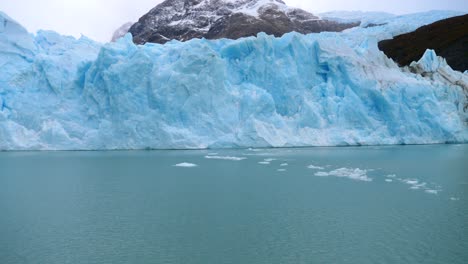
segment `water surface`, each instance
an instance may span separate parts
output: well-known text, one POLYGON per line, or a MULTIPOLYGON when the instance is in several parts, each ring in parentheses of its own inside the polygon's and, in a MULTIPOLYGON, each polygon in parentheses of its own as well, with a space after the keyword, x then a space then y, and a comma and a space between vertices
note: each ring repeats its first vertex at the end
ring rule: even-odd
POLYGON ((244 263, 266 264, 279 263, 468 263, 468 145, 442 145, 438 146, 407 146, 250 150, 86 152, 0 152, 0 263, 185 263, 244 263))

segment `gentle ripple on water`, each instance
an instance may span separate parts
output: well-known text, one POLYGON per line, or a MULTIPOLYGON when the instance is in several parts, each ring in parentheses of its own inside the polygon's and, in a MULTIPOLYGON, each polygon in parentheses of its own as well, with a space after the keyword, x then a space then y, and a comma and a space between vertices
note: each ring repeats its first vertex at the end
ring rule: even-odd
POLYGON ((468 259, 468 230, 467 145, 405 146, 342 148, 224 150, 210 151, 61 152, 0 153, 0 259, 0 263, 258 263, 463 263, 468 259))

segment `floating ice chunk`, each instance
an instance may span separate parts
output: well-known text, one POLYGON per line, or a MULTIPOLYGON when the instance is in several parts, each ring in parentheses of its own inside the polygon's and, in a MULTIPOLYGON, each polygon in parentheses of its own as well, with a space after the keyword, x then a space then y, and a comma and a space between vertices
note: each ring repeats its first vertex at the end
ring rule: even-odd
POLYGON ((419 181, 417 180, 410 179, 406 179, 402 181, 405 183, 411 185, 417 185, 419 181))
MULTIPOLYGON (((421 188, 426 188, 427 183, 424 182, 416 185, 414 186, 421 188)), ((437 188, 441 188, 439 185, 437 188)))
POLYGON ((454 197, 450 197, 450 200, 453 201, 458 201, 461 199, 454 197))
POLYGON ((279 165, 282 167, 288 166, 288 163, 283 163, 279 165))
POLYGON ((393 182, 393 180, 391 179, 385 179, 385 181, 391 183, 389 182, 393 182))
POLYGON ((318 172, 314 174, 315 176, 324 177, 331 176, 347 178, 354 180, 369 182, 373 180, 367 176, 367 170, 362 170, 358 168, 338 168, 340 169, 333 170, 329 172, 318 172))
POLYGON ((192 163, 182 162, 184 163, 180 163, 173 166, 178 167, 183 167, 188 168, 193 167, 197 167, 198 165, 192 163))
POLYGON ((396 178, 396 175, 394 174, 390 174, 385 177, 392 178, 396 178))
POLYGON ((277 169, 278 172, 285 172, 287 170, 285 169, 277 169))
POLYGON ((414 190, 425 189, 425 186, 428 184, 424 182, 420 183, 419 180, 415 179, 401 179, 401 183, 402 182, 411 186, 410 189, 414 190))
POLYGON ((271 162, 277 160, 272 158, 266 158, 268 159, 264 159, 263 161, 257 163, 264 165, 269 165, 271 162))
POLYGON ((431 183, 429 184, 425 182, 420 182, 419 180, 415 179, 407 179, 395 178, 398 180, 403 183, 410 185, 410 190, 422 190, 427 193, 432 194, 437 194, 442 191, 441 190, 442 187, 441 186, 434 183, 431 183))
POLYGON ((204 157, 207 159, 211 159, 224 160, 239 161, 247 159, 244 157, 226 156, 208 156, 210 155, 204 157))
POLYGON ((310 165, 306 168, 310 169, 319 170, 324 170, 324 168, 319 166, 310 165))
POLYGON ((330 176, 330 173, 326 172, 318 172, 314 174, 315 176, 324 177, 330 176))

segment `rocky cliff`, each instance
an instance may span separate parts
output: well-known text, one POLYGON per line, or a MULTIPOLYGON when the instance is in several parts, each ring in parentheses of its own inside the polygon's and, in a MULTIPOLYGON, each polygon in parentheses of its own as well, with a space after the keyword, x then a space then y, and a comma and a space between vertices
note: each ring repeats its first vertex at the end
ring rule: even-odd
POLYGON ((384 40, 379 43, 379 48, 389 57, 396 61, 402 66, 408 66, 412 62, 418 60, 424 53, 428 49, 433 49, 440 56, 446 59, 448 64, 454 69, 460 71, 464 71, 468 70, 468 13, 467 15, 459 16, 446 19, 418 28, 416 31, 400 35, 388 40, 384 40))

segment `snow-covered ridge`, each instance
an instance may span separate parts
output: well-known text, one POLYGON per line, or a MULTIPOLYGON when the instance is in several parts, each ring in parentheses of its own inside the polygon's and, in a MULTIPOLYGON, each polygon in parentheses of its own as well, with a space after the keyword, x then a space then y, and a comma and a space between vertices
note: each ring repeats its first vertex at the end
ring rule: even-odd
MULTIPOLYGON (((206 12, 203 14, 210 16, 215 16, 215 18, 219 18, 224 14, 228 12, 231 13, 243 13, 251 16, 258 17, 261 13, 260 9, 268 6, 272 6, 288 13, 290 13, 298 8, 292 8, 288 6, 281 0, 207 0, 193 1, 175 0, 171 0, 164 6, 167 13, 167 15, 183 15, 189 9, 206 12)), ((186 19, 186 23, 190 23, 190 19, 186 19)), ((158 10, 156 6, 152 11, 158 10)), ((197 17, 192 17, 193 21, 197 17)), ((163 19, 169 19, 167 16, 163 19)))
POLYGON ((280 38, 264 35, 236 40, 211 40, 197 39, 186 42, 173 41, 163 45, 155 44, 135 45, 130 34, 114 43, 102 45, 84 37, 79 39, 64 37, 49 31, 40 31, 35 37, 6 15, 0 13, 0 150, 131 149, 144 149, 317 146, 381 144, 412 144, 458 142, 468 143, 466 73, 455 72, 430 50, 422 59, 408 68, 400 68, 377 49, 377 41, 459 13, 431 12, 401 17, 376 27, 351 29, 341 33, 326 33, 303 35, 296 33, 289 33, 280 38))
MULTIPOLYGON (((279 9, 288 13, 294 10, 294 9, 287 6, 283 1, 279 0, 253 0, 255 1, 249 0, 225 0, 223 1, 228 4, 226 6, 233 12, 238 13, 242 13, 256 17, 260 16, 260 9, 267 6, 273 6, 279 9)), ((201 2, 205 5, 209 3, 209 0, 205 0, 201 2)))
POLYGON ((333 20, 334 21, 347 23, 352 22, 360 22, 364 25, 371 24, 378 24, 388 20, 395 17, 396 15, 390 13, 382 12, 375 12, 353 11, 332 11, 318 14, 319 17, 323 19, 333 20))

